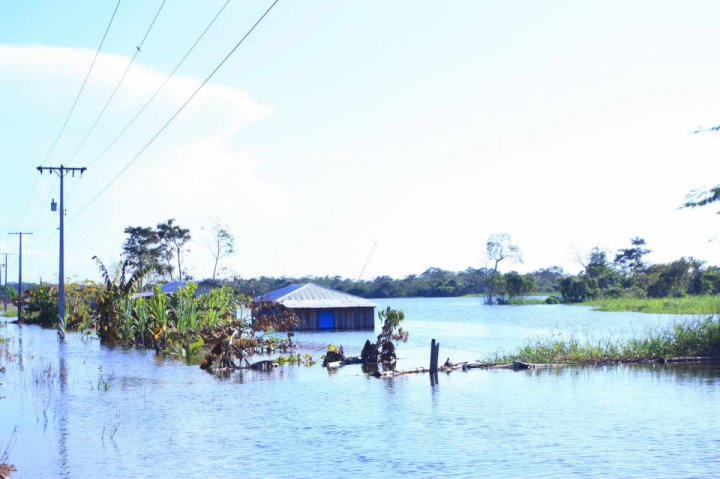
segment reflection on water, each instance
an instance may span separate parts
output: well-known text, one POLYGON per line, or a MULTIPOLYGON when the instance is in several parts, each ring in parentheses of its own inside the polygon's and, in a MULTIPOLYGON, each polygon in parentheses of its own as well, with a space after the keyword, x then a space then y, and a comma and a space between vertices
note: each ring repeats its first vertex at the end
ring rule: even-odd
MULTIPOLYGON (((720 442, 720 365, 625 365, 517 371, 499 370, 440 373, 435 382, 427 375, 407 375, 389 379, 369 378, 358 365, 331 371, 318 367, 286 366, 270 372, 238 371, 216 376, 177 361, 156 358, 153 352, 104 347, 69 333, 66 344, 58 344, 54 330, 8 325, 0 333, 9 338, 0 383, 0 451, 16 426, 17 440, 9 455, 19 472, 13 478, 218 476, 279 477, 443 477, 714 477, 720 469, 717 447, 720 442)), ((398 368, 427 365, 431 337, 441 341, 441 355, 458 362, 492 350, 493 344, 511 348, 541 331, 568 334, 626 334, 655 326, 668 318, 626 316, 550 307, 484 309, 474 316, 466 300, 404 301, 412 342, 400 347, 398 368)), ((369 333, 298 333, 295 340, 319 346, 330 343, 360 348, 369 333)))

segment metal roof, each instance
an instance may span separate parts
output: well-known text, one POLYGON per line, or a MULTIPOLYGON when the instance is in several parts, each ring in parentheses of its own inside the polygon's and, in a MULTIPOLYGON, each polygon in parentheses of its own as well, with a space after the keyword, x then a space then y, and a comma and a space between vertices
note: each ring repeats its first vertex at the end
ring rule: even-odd
MULTIPOLYGON (((175 293, 179 289, 187 285, 187 281, 172 281, 160 286, 162 292, 168 295, 175 293)), ((133 297, 150 297, 154 296, 155 291, 153 287, 153 289, 134 294, 133 297)), ((195 296, 205 293, 209 291, 208 287, 199 284, 195 292, 195 296)))
POLYGON ((334 290, 317 285, 313 283, 307 283, 303 284, 293 284, 265 294, 254 299, 258 302, 277 302, 288 308, 298 309, 307 308, 339 308, 362 307, 375 307, 376 305, 370 301, 363 298, 334 290))

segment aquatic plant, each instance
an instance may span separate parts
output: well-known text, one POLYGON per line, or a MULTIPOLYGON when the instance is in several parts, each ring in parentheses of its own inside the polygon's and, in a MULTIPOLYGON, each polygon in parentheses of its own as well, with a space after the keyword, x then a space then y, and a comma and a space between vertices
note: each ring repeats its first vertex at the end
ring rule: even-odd
POLYGON ((108 391, 110 387, 110 385, 109 381, 104 378, 101 364, 98 368, 97 389, 97 390, 108 391))
POLYGON ((714 314, 720 310, 720 296, 716 295, 696 295, 692 296, 657 298, 643 298, 623 296, 618 298, 607 298, 587 301, 580 304, 595 306, 597 310, 604 311, 633 311, 647 313, 670 314, 714 314))
POLYGON ((184 360, 185 362, 189 364, 195 360, 204 349, 204 341, 201 339, 194 339, 194 335, 174 333, 171 337, 164 352, 173 357, 184 360))
POLYGON ((4 449, 0 455, 0 478, 5 474, 9 474, 15 471, 15 468, 9 464, 10 453, 15 444, 17 440, 17 426, 15 426, 12 432, 4 449))
POLYGON ((296 353, 286 356, 279 356, 275 361, 281 366, 286 365, 284 364, 311 366, 317 363, 309 353, 305 353, 301 356, 300 353, 296 353))
POLYGON ((534 363, 551 363, 584 364, 646 360, 662 360, 679 357, 720 357, 720 317, 708 317, 703 319, 678 323, 669 328, 651 331, 644 337, 615 341, 607 339, 592 343, 588 341, 582 342, 575 338, 565 339, 561 337, 539 339, 524 346, 513 354, 492 358, 496 362, 509 363, 515 361, 534 363))

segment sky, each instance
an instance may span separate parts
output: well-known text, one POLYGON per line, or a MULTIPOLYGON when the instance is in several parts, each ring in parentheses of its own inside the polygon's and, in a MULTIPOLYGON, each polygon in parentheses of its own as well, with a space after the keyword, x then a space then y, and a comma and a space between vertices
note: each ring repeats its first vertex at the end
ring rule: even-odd
POLYGON ((593 246, 609 251, 610 258, 635 236, 646 239, 651 262, 668 262, 686 255, 720 265, 717 208, 680 209, 688 192, 719 184, 720 133, 691 134, 696 128, 720 125, 720 68, 717 45, 718 1, 567 1, 385 0, 304 2, 280 0, 207 82, 203 83, 273 2, 231 0, 184 62, 125 133, 111 144, 170 74, 227 0, 115 0, 0 2, 0 158, 3 200, 0 212, 0 252, 8 252, 8 279, 17 278, 18 237, 4 232, 33 232, 23 237, 23 281, 58 281, 58 214, 50 212, 50 200, 59 201, 59 177, 36 171, 37 165, 88 167, 83 177, 65 177, 65 272, 68 279, 98 279, 95 255, 107 265, 118 263, 127 226, 154 226, 171 218, 193 234, 184 264, 196 279, 212 276, 211 228, 219 223, 235 236, 236 252, 220 265, 240 277, 322 275, 369 279, 382 275, 401 277, 436 267, 455 271, 486 266, 485 245, 490 234, 507 233, 522 251, 524 262, 501 267, 526 272, 557 265, 574 274, 593 246), (82 93, 78 95, 116 6, 117 10, 82 93), (198 92, 163 130, 164 126, 200 86, 198 92))

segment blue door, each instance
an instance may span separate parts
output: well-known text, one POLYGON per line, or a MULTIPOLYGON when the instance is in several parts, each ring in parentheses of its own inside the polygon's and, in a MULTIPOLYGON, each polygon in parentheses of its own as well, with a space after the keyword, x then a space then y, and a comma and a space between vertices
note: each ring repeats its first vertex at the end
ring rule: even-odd
POLYGON ((327 311, 323 310, 318 312, 318 329, 335 329, 335 318, 334 311, 327 311))

